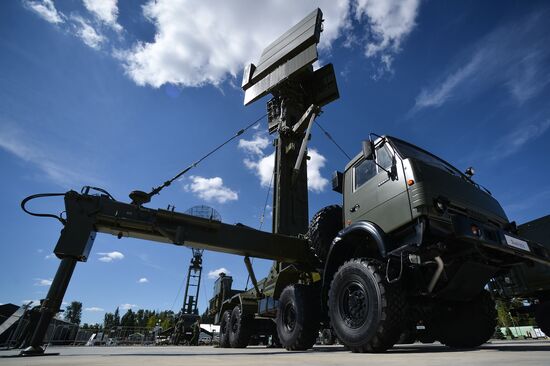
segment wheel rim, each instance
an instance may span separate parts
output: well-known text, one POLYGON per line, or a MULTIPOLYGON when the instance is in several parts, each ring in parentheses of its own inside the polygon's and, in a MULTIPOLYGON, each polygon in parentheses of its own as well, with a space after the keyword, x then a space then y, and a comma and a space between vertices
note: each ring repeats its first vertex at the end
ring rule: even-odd
POLYGON ((283 323, 286 331, 289 332, 293 332, 295 328, 296 324, 296 312, 294 306, 291 304, 287 304, 284 309, 283 316, 283 323))
POLYGON ((339 303, 339 307, 340 313, 345 324, 349 327, 355 329, 361 327, 365 322, 367 317, 369 302, 366 290, 363 284, 354 281, 350 283, 342 290, 339 303))

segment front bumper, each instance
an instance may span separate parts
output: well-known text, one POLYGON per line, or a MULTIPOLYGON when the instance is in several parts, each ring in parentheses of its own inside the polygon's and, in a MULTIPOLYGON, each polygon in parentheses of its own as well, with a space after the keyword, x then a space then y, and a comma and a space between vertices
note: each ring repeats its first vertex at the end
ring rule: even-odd
POLYGON ((459 240, 466 241, 479 246, 504 253, 527 260, 529 260, 550 266, 550 251, 542 245, 501 229, 495 228, 477 220, 459 215, 453 215, 451 216, 454 237, 459 240))

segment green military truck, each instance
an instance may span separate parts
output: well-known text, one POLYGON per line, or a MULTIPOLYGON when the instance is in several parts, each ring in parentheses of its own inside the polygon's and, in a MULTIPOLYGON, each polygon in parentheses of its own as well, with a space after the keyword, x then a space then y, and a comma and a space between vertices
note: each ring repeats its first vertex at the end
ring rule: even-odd
MULTIPOLYGON (((294 265, 275 263, 267 278, 257 282, 254 289, 242 292, 218 285, 210 308, 221 327, 221 347, 245 347, 251 334, 274 332, 274 327, 283 346, 290 349, 310 348, 316 338, 319 327, 332 328, 340 341, 355 352, 382 351, 392 347, 407 328, 421 324, 429 337, 452 347, 475 347, 487 341, 495 331, 496 317, 494 301, 484 288, 491 279, 516 269, 518 263, 539 263, 545 269, 550 262, 550 250, 521 234, 508 219, 500 205, 487 190, 474 182, 471 177, 472 169, 465 174, 435 155, 395 137, 379 136, 365 142, 363 151, 350 161, 343 173, 334 173, 333 189, 343 194, 343 204, 325 207, 312 218, 307 237, 310 246, 319 260, 317 271, 305 271, 294 265)), ((548 306, 548 299, 541 299, 541 306, 548 306)), ((548 311, 540 317, 548 321, 548 311)))
MULTIPOLYGON (((533 263, 529 265, 524 264, 515 267, 509 272, 493 279, 489 284, 490 289, 496 297, 506 300, 515 299, 526 300, 523 307, 518 309, 514 309, 515 312, 527 314, 534 317, 538 325, 547 336, 550 336, 550 267, 537 263, 533 263)), ((521 236, 540 243, 550 250, 550 215, 545 216, 518 226, 517 230, 521 236)))
POLYGON ((223 346, 246 347, 252 334, 276 334, 281 345, 291 351, 312 348, 321 327, 333 329, 338 339, 353 352, 380 352, 392 347, 406 329, 422 323, 428 335, 451 347, 476 347, 490 338, 496 325, 494 302, 485 287, 491 278, 505 274, 518 264, 536 262, 550 266, 550 254, 547 248, 520 235, 491 194, 472 180, 472 168, 464 173, 427 151, 394 137, 372 135, 364 142, 362 151, 348 163, 343 173, 335 172, 332 189, 343 194, 341 205, 328 206, 316 214, 308 226, 307 146, 312 126, 322 107, 340 97, 332 64, 313 69, 323 22, 321 9, 317 9, 264 49, 258 66, 251 64, 245 69, 242 85, 247 105, 269 94, 273 96, 267 103, 269 132, 275 134, 275 148, 273 233, 266 233, 241 225, 232 225, 173 211, 145 207, 154 196, 220 147, 150 192, 132 191, 129 203, 116 200, 106 190, 86 186, 81 193, 39 194, 23 199, 22 207, 28 214, 57 218, 64 226, 54 252, 61 261, 41 309, 41 317, 24 354, 43 354, 42 343, 50 321, 58 311, 77 262, 87 261, 97 232, 122 238, 129 237, 244 256, 254 289, 244 292, 235 291, 221 281, 217 292, 217 322, 222 325, 221 342, 223 346), (25 208, 31 199, 64 195, 66 217, 34 213, 25 208), (256 281, 249 257, 270 259, 276 261, 265 281, 256 281))

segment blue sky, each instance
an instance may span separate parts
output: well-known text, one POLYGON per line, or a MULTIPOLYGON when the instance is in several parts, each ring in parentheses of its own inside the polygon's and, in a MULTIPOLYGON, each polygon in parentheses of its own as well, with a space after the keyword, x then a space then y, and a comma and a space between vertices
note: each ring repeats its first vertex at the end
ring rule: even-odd
MULTIPOLYGON (((62 192, 89 184, 103 187, 123 201, 131 190, 156 186, 264 113, 266 98, 245 108, 240 85, 243 65, 257 61, 264 46, 319 5, 325 13, 325 24, 320 47, 320 65, 332 62, 336 69, 341 98, 325 108, 319 121, 350 155, 359 151, 361 141, 370 132, 395 135, 434 152, 462 169, 474 165, 477 181, 490 189, 512 219, 520 223, 548 214, 550 199, 548 160, 550 153, 550 7, 544 2, 415 1, 308 1, 285 3, 278 1, 192 2, 181 0, 98 2, 76 0, 6 1, 0 3, 0 162, 2 169, 0 216, 2 222, 0 304, 43 298, 59 261, 50 256, 61 229, 57 222, 26 216, 18 206, 26 195, 42 192, 62 192)), ((65 299, 83 301, 85 322, 101 322, 105 311, 113 311, 117 307, 179 310, 182 299, 176 296, 185 278, 192 250, 168 245, 98 235, 88 263, 78 264, 65 299)), ((199 204, 207 204, 219 211, 224 221, 258 227, 269 183, 273 148, 264 122, 205 162, 153 200, 149 207, 165 208, 169 203, 182 211, 199 204)), ((325 205, 340 202, 341 197, 329 189, 330 172, 343 168, 347 160, 315 127, 310 145, 310 216, 325 205)), ((243 287, 247 277, 241 257, 205 252, 205 274, 198 304, 202 311, 211 295, 213 281, 207 274, 223 267, 234 276, 235 287, 243 287)), ((64 210, 59 198, 33 203, 33 209, 57 212, 64 210)), ((257 260, 255 266, 259 278, 267 272, 270 262, 257 260)), ((262 229, 271 231, 269 208, 262 229)))

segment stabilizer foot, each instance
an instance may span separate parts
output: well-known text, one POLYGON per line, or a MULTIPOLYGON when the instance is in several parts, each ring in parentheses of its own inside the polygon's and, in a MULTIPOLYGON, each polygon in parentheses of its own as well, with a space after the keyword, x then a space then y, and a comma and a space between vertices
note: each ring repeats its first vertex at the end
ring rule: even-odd
POLYGON ((30 346, 26 348, 19 353, 20 356, 41 356, 45 354, 45 350, 43 347, 39 346, 30 346))

